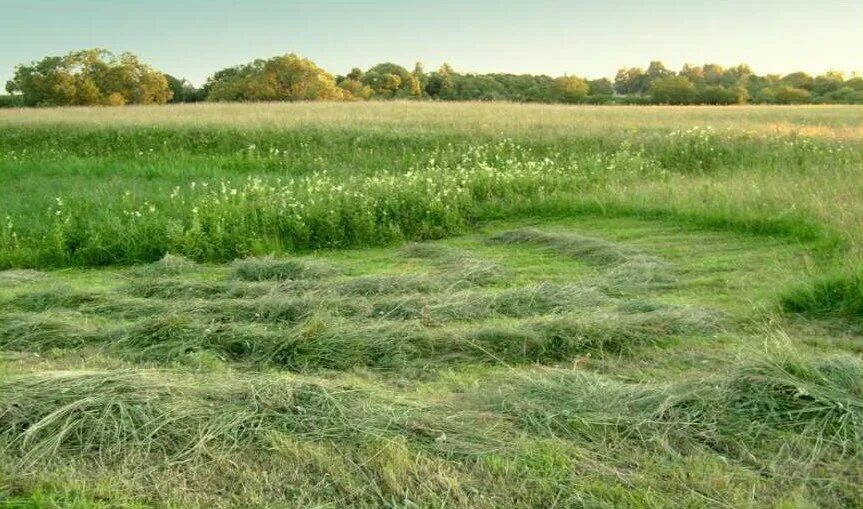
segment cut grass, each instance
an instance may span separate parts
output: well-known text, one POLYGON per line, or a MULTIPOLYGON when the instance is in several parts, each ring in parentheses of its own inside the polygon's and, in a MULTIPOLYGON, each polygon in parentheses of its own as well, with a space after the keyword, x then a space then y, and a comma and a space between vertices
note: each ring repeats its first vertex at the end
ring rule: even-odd
POLYGON ((570 108, 559 106, 388 104, 254 105, 125 110, 122 118, 87 109, 12 112, 0 120, 0 268, 0 302, 0 506, 203 508, 300 507, 859 507, 862 493, 861 364, 836 350, 857 352, 861 247, 860 108, 570 108), (761 347, 765 338, 782 337, 782 346, 761 347), (458 126, 433 112, 452 112, 458 126), (83 265, 133 265, 92 270, 83 265))
POLYGON ((336 268, 323 263, 305 260, 287 259, 279 259, 272 257, 264 257, 262 258, 249 258, 235 261, 231 267, 231 274, 232 278, 245 281, 291 280, 302 279, 315 279, 336 273, 336 268))
POLYGON ((605 268, 607 272, 602 282, 603 288, 611 294, 629 294, 653 290, 667 289, 674 286, 678 280, 672 265, 665 260, 604 240, 578 235, 550 233, 530 228, 503 232, 490 237, 489 242, 500 244, 530 244, 574 259, 583 261, 605 268))

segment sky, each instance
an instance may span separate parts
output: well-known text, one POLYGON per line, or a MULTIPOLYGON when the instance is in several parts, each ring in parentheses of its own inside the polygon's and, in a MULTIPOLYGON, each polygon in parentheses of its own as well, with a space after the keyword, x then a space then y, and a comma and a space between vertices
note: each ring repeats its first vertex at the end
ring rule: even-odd
POLYGON ((387 60, 410 68, 420 60, 429 71, 448 61, 458 72, 504 72, 612 78, 619 67, 644 66, 657 59, 676 71, 683 63, 717 63, 728 67, 745 61, 759 74, 784 74, 799 70, 815 74, 830 70, 863 71, 863 0, 536 0, 532 1, 488 0, 443 1, 214 0, 0 0, 0 85, 12 77, 16 64, 97 46, 118 53, 129 50, 156 69, 201 84, 217 70, 258 58, 293 53, 309 58, 333 74, 346 74, 352 67, 366 68, 387 60))

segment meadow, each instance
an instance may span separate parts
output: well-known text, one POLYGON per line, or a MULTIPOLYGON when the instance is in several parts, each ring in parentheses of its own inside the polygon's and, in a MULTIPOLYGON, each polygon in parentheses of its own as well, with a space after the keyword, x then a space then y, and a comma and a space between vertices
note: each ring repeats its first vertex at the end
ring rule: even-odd
POLYGON ((863 507, 863 141, 863 106, 624 107, 408 102, 355 103, 233 104, 15 109, 0 112, 0 507, 151 508, 224 507, 863 507))

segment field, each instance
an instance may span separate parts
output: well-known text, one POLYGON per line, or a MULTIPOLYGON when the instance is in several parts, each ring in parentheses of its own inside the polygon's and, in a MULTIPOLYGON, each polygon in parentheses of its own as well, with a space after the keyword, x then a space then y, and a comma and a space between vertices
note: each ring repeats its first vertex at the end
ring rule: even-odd
POLYGON ((450 103, 374 102, 0 110, 0 507, 32 508, 347 507, 639 507, 863 507, 863 106, 609 107, 450 103))

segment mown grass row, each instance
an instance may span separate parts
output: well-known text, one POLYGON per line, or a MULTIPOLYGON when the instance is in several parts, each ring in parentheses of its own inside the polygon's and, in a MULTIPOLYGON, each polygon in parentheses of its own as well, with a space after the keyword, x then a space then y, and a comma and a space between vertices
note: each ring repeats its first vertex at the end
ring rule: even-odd
MULTIPOLYGON (((702 495, 685 487, 736 481, 708 492, 715 503, 777 505, 790 494, 831 505, 854 506, 860 495, 853 465, 859 465, 863 425, 863 366, 857 358, 811 359, 785 347, 744 360, 722 373, 702 379, 664 384, 618 382, 596 374, 565 369, 529 370, 513 379, 512 373, 498 373, 472 390, 452 395, 460 400, 458 416, 448 412, 449 401, 423 402, 372 386, 285 375, 224 373, 207 377, 149 370, 16 375, 0 380, 0 440, 8 460, 3 467, 34 468, 63 480, 65 462, 74 461, 82 482, 88 474, 106 476, 140 501, 158 505, 173 496, 189 505, 231 506, 231 481, 243 484, 245 502, 259 499, 304 506, 325 500, 340 500, 345 506, 368 507, 398 501, 423 508, 444 504, 457 507, 546 506, 553 503, 640 506, 661 505, 674 495, 678 502, 703 503, 702 495), (171 476, 175 482, 162 484, 167 489, 186 483, 185 492, 149 491, 150 482, 171 476), (656 463, 655 470, 633 471, 625 465, 634 460, 656 463), (625 486, 627 495, 603 487, 615 479, 625 486), (688 477, 687 483, 661 481, 667 475, 688 477), (253 481, 263 468, 269 473, 265 483, 253 481), (725 460, 714 464, 708 459, 718 454, 725 460), (774 489, 764 490, 764 476, 774 489), (122 478, 137 468, 139 475, 122 478)), ((26 490, 28 480, 15 478, 26 490)))
POLYGON ((490 363, 561 362, 580 354, 620 355, 689 334, 711 334, 721 330, 722 314, 710 310, 672 306, 648 300, 651 293, 671 288, 678 282, 670 263, 636 250, 595 238, 519 229, 492 236, 491 243, 538 242, 577 260, 598 265, 600 274, 569 285, 541 282, 513 286, 504 267, 456 248, 416 243, 400 249, 402 258, 422 260, 436 271, 428 274, 339 277, 340 268, 319 261, 265 257, 235 261, 227 281, 202 280, 188 277, 197 270, 193 262, 174 256, 132 270, 133 277, 118 293, 92 292, 59 287, 22 293, 5 302, 11 311, 0 318, 0 349, 41 353, 59 349, 103 348, 122 358, 165 365, 194 363, 203 358, 254 365, 274 365, 295 370, 360 366, 394 367, 437 360, 490 363))
MULTIPOLYGON (((702 238, 728 253, 756 245, 750 240, 636 224, 614 241, 565 230, 564 223, 532 228, 513 227, 481 236, 374 251, 291 258, 269 256, 237 260, 229 266, 204 265, 173 255, 151 264, 116 270, 74 272, 79 279, 24 270, 0 272, 4 312, 0 321, 0 399, 0 489, 19 504, 150 507, 342 506, 347 507, 547 507, 551 506, 646 507, 716 504, 737 507, 789 505, 852 506, 860 497, 856 474, 861 463, 861 365, 858 359, 783 346, 757 352, 748 341, 762 341, 764 326, 744 326, 749 319, 702 308, 689 289, 692 267, 710 265, 710 254, 694 250, 699 259, 669 261, 652 250, 663 243, 702 238), (638 247, 638 237, 656 231, 662 239, 638 247), (546 264, 560 275, 536 270, 546 264)), ((699 291, 736 291, 719 283, 699 291)))

